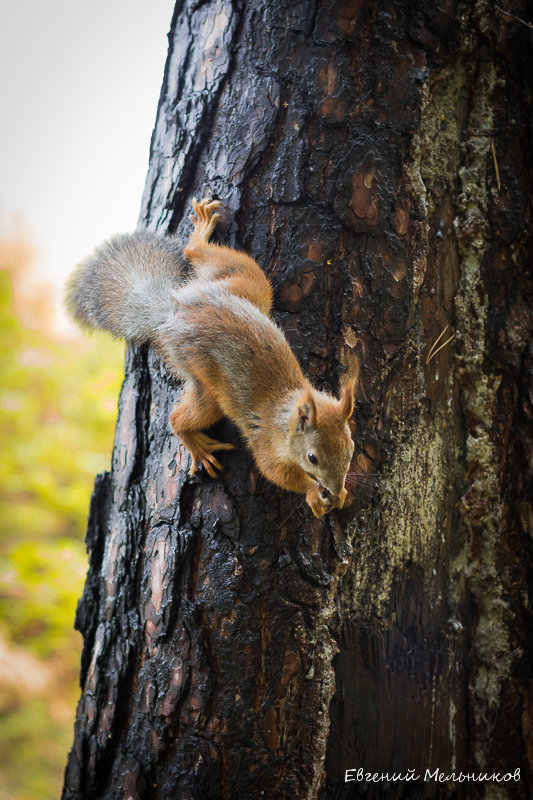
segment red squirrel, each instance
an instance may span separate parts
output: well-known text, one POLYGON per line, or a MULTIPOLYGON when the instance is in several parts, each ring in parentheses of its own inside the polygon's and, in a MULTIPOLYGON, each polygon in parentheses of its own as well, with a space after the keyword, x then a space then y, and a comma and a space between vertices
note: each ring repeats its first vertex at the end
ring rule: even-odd
POLYGON ((213 452, 232 449, 233 445, 213 440, 203 431, 225 415, 235 423, 248 444, 260 472, 273 483, 287 490, 305 493, 307 502, 316 517, 343 506, 347 495, 345 481, 354 448, 347 422, 353 411, 354 380, 345 382, 340 399, 311 387, 281 331, 269 317, 272 304, 272 286, 256 262, 247 254, 209 242, 218 218, 221 201, 193 200, 193 229, 182 256, 192 267, 193 277, 187 277, 178 241, 146 231, 114 237, 104 244, 72 274, 67 287, 66 305, 74 319, 83 327, 102 328, 133 343, 151 342, 173 374, 184 382, 183 394, 170 413, 170 428, 179 437, 191 455, 190 475, 195 473, 199 461, 213 478, 221 467, 213 452))

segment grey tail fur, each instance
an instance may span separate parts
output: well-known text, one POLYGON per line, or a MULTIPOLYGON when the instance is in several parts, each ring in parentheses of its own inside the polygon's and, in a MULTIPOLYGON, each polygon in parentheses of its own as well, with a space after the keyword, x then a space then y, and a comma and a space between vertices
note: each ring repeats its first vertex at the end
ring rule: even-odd
POLYGON ((148 231, 115 236, 97 248, 92 256, 79 265, 69 280, 66 290, 66 307, 73 319, 83 327, 102 328, 121 338, 140 344, 153 340, 160 325, 164 324, 174 311, 172 292, 184 282, 184 260, 182 256, 182 246, 174 238, 166 238, 148 231))

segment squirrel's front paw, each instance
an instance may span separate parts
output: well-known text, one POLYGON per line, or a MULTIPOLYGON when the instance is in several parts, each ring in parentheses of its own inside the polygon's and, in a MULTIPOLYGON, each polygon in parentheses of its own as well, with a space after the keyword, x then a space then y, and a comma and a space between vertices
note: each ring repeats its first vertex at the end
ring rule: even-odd
POLYGON ((184 445, 189 451, 191 458, 190 476, 194 475, 198 466, 198 461, 202 464, 207 472, 211 477, 216 478, 216 470, 222 470, 222 466, 219 462, 213 455, 213 451, 234 449, 234 445, 229 443, 223 443, 210 438, 204 433, 200 431, 180 431, 174 432, 178 433, 184 445))
POLYGON ((326 488, 322 484, 317 483, 306 492, 306 500, 314 515, 319 518, 330 511, 336 508, 342 509, 344 505, 347 495, 347 491, 343 488, 340 493, 334 495, 326 488))
POLYGON ((332 507, 331 494, 327 489, 318 483, 312 486, 306 493, 306 502, 310 507, 315 517, 319 518, 330 511, 332 507))
POLYGON ((331 495, 331 509, 337 508, 342 509, 345 503, 347 496, 347 491, 344 487, 339 494, 331 495))

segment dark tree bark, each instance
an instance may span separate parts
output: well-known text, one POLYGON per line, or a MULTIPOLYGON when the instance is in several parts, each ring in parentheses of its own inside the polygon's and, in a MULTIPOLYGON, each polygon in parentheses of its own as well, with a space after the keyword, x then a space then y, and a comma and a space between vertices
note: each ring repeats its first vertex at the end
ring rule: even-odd
POLYGON ((84 637, 80 701, 63 796, 66 800, 218 798, 529 797, 533 792, 533 718, 530 632, 533 364, 530 262, 532 160, 531 155, 532 9, 524 2, 489 3, 348 0, 283 3, 278 0, 178 0, 170 33, 170 48, 152 147, 140 223, 186 238, 191 196, 217 195, 229 209, 222 240, 251 252, 276 286, 275 313, 305 371, 318 387, 335 391, 344 370, 360 370, 355 416, 356 470, 363 474, 349 508, 316 521, 299 498, 264 482, 228 421, 219 424, 216 437, 236 443, 219 480, 187 475, 189 456, 168 431, 168 414, 180 390, 151 351, 129 349, 111 473, 97 478, 88 525, 89 574, 76 622, 84 637), (425 770, 507 773, 520 768, 521 781, 496 784, 425 780, 425 770), (345 769, 421 775, 414 781, 344 783, 345 769))

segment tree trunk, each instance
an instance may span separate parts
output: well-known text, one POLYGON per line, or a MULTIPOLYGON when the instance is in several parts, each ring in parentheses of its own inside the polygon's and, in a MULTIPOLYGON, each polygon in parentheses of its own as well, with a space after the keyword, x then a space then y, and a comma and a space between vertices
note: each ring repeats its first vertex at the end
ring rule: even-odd
POLYGON ((390 797, 529 797, 533 792, 533 690, 530 676, 531 480, 533 373, 528 246, 531 240, 531 102, 533 50, 525 1, 503 5, 352 0, 283 3, 278 0, 178 0, 171 28, 169 54, 153 140, 140 223, 186 239, 191 197, 222 197, 229 212, 221 240, 252 253, 276 286, 275 317, 314 385, 335 392, 342 372, 358 370, 354 469, 362 474, 349 508, 316 521, 299 496, 284 493, 263 480, 228 421, 216 425, 217 438, 235 442, 219 480, 187 475, 189 456, 168 430, 168 414, 180 391, 152 351, 129 349, 111 473, 97 478, 86 536, 91 564, 76 623, 84 638, 81 697, 65 780, 64 800, 127 798, 158 800, 390 797), (460 772, 514 773, 512 782, 458 780, 460 772), (363 779, 372 772, 389 773, 390 781, 363 779))

